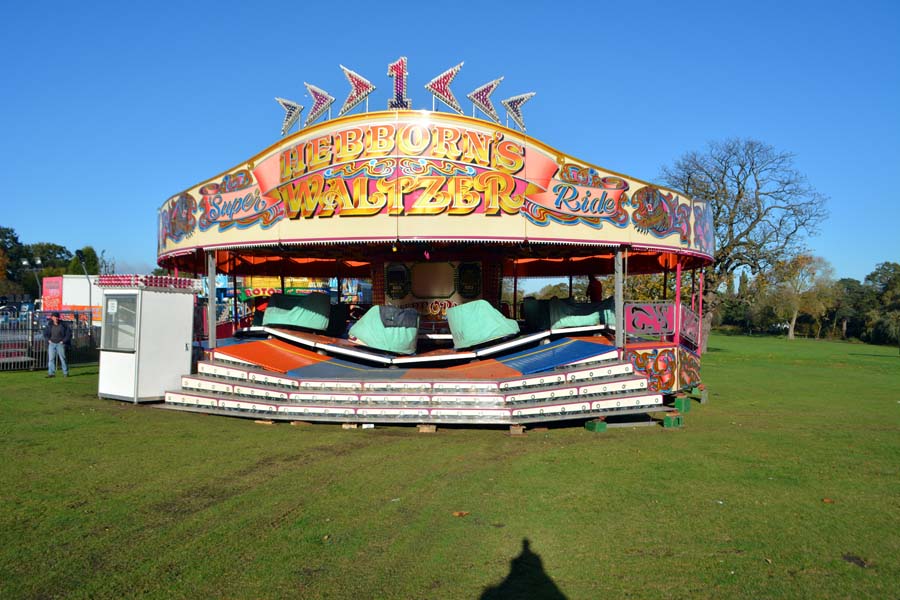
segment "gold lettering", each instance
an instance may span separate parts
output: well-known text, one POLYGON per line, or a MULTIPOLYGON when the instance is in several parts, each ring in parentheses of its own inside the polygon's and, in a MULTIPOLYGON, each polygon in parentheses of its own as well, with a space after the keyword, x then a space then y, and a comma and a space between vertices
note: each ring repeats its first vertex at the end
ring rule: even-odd
POLYGON ((407 214, 412 215, 435 215, 444 212, 447 208, 451 199, 450 195, 445 192, 441 194, 440 190, 446 179, 445 177, 437 176, 419 176, 416 188, 423 188, 423 190, 410 208, 407 214))
POLYGON ((449 179, 448 184, 448 189, 453 198, 452 204, 447 213, 451 215, 465 215, 471 213, 477 208, 481 201, 481 195, 473 189, 475 184, 473 178, 458 176, 449 179))
POLYGON ((377 198, 375 194, 372 195, 372 201, 370 202, 369 190, 370 180, 363 175, 352 180, 353 195, 354 207, 347 210, 342 210, 340 216, 346 216, 350 217, 361 216, 369 216, 377 214, 382 210, 384 203, 377 198))
POLYGON ((431 142, 431 135, 428 129, 419 125, 414 124, 410 124, 404 126, 400 131, 398 142, 398 148, 401 155, 418 156, 428 147, 431 142))
POLYGON ((493 167, 498 170, 504 171, 511 174, 514 174, 521 170, 524 164, 524 146, 511 141, 505 140, 495 144, 495 152, 493 156, 493 167))
POLYGON ((515 181, 509 174, 498 172, 485 172, 475 176, 475 187, 484 193, 485 205, 485 214, 491 216, 499 215, 501 211, 511 214, 518 213, 524 200, 520 194, 512 198, 511 194, 515 189, 515 181))
POLYGON ((488 166, 490 163, 490 152, 492 136, 477 131, 467 130, 463 139, 464 150, 462 160, 482 166, 488 166))
POLYGON ((276 189, 275 192, 284 203, 286 216, 290 219, 305 218, 310 218, 314 216, 319 205, 319 197, 324 187, 324 180, 321 174, 314 174, 291 182, 276 189))
POLYGON ((321 167, 329 165, 332 160, 332 145, 330 136, 322 136, 312 140, 309 145, 310 150, 309 167, 309 171, 314 171, 321 167))
POLYGON ((461 137, 461 133, 458 129, 440 126, 433 126, 433 135, 434 141, 431 150, 431 155, 437 158, 441 158, 458 159, 462 153, 459 147, 458 143, 461 137))
POLYGON ((368 156, 384 156, 390 153, 394 147, 394 133, 395 129, 393 125, 376 125, 368 128, 366 139, 366 148, 368 156))
POLYGON ((297 145, 282 152, 280 156, 280 184, 293 179, 302 176, 305 170, 304 149, 304 145, 297 145))
MULTIPOLYGON (((389 196, 389 210, 388 214, 392 216, 401 215, 405 213, 405 206, 404 195, 416 189, 417 183, 417 179, 412 176, 401 176, 389 181, 385 181, 383 188, 389 196), (387 187, 389 183, 394 185, 387 187)), ((382 189, 381 184, 378 189, 382 189)))
POLYGON ((295 147, 281 153, 280 158, 280 182, 282 183, 291 179, 293 171, 297 163, 297 151, 295 147))
POLYGON ((357 127, 351 127, 336 133, 334 138, 335 148, 336 162, 344 162, 355 159, 361 155, 365 148, 363 141, 364 134, 362 129, 357 127))
POLYGON ((342 215, 345 208, 353 206, 353 200, 350 195, 344 179, 337 177, 328 181, 328 187, 323 196, 321 203, 322 208, 318 214, 319 217, 329 217, 333 216, 338 206, 340 206, 342 215))

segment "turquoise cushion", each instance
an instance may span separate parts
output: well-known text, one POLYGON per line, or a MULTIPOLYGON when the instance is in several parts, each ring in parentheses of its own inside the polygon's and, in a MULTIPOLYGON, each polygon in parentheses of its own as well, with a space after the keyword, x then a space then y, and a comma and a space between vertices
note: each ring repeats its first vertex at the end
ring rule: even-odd
POLYGON ((600 311, 601 320, 600 322, 614 327, 616 323, 615 314, 615 306, 614 297, 611 296, 599 303, 598 307, 600 311))
POLYGON ((304 295, 290 295, 276 294, 272 295, 263 317, 262 325, 287 325, 322 331, 328 327, 331 307, 329 295, 316 292, 304 295))
POLYGON ((516 321, 505 317, 485 300, 477 300, 453 307, 447 310, 446 317, 453 337, 454 345, 457 349, 468 348, 490 341, 519 333, 519 327, 516 321))
POLYGON ((598 312, 594 312, 587 315, 570 315, 559 318, 553 325, 552 329, 558 329, 576 327, 597 326, 600 322, 600 315, 598 312))
POLYGON ((556 329, 575 327, 595 326, 600 324, 600 314, 593 305, 578 303, 554 298, 551 299, 549 308, 550 314, 551 328, 556 329))
POLYGON ((373 306, 350 328, 349 333, 350 339, 370 348, 383 350, 399 354, 415 354, 419 327, 386 327, 382 321, 379 306, 373 306))

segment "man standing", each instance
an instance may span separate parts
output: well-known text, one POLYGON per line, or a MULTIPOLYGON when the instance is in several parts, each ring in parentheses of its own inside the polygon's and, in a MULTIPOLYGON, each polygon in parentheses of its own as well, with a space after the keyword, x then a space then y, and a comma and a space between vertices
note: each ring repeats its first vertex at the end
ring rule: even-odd
POLYGON ((55 376, 56 366, 56 357, 59 357, 60 362, 64 377, 68 377, 68 369, 65 352, 65 345, 70 342, 72 335, 71 330, 67 323, 60 320, 60 314, 54 311, 43 332, 43 336, 48 342, 48 374, 45 376, 49 378, 55 376))

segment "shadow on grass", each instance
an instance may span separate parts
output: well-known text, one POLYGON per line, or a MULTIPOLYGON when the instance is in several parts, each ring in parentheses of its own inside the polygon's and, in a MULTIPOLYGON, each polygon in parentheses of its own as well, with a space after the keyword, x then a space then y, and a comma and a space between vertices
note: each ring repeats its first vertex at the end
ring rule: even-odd
POLYGON ((522 549, 519 555, 511 560, 509 573, 504 580, 497 585, 486 588, 479 600, 506 600, 523 599, 546 600, 566 600, 566 597, 544 570, 540 556, 531 550, 529 541, 526 537, 522 542, 522 549))
POLYGON ((882 358, 890 358, 896 360, 900 355, 896 354, 881 354, 863 353, 859 353, 851 352, 847 355, 856 356, 860 356, 882 358))

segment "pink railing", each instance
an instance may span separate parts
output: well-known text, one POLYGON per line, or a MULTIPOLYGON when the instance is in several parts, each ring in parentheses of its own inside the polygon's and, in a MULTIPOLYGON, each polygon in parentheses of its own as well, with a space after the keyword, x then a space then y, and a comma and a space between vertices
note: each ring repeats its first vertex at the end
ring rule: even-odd
POLYGON ((625 303, 625 330, 627 334, 642 336, 650 336, 662 338, 674 335, 676 328, 676 317, 675 304, 671 302, 647 302, 643 303, 625 303))
POLYGON ((680 326, 679 330, 681 339, 686 341, 695 346, 699 345, 701 328, 700 316, 688 306, 682 303, 681 308, 681 313, 680 326))

